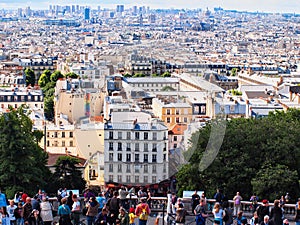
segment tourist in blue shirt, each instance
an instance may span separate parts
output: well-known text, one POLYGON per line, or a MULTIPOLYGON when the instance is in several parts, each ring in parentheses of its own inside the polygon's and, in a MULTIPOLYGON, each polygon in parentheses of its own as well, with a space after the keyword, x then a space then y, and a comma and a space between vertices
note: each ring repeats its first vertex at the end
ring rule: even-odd
POLYGON ((62 205, 59 206, 58 211, 58 215, 60 216, 59 223, 61 225, 72 225, 70 217, 71 213, 71 211, 69 207, 66 203, 67 203, 67 198, 63 198, 61 201, 62 205))

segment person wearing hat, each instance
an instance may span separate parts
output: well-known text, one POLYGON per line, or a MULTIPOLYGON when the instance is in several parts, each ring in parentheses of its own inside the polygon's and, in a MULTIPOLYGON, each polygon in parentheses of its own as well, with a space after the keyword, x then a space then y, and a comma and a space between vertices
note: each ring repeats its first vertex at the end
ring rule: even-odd
POLYGON ((146 199, 147 201, 146 197, 142 197, 141 199, 141 203, 137 205, 135 212, 136 215, 139 219, 139 225, 145 225, 147 224, 148 216, 149 215, 151 211, 148 204, 147 205, 146 199))
POLYGON ((269 216, 269 203, 267 199, 265 199, 262 201, 262 205, 258 206, 257 211, 258 218, 258 222, 261 223, 264 221, 264 218, 266 215, 269 216))
POLYGON ((39 211, 37 209, 33 209, 32 213, 31 213, 32 215, 29 220, 28 223, 29 221, 29 225, 43 225, 43 221, 41 217, 40 216, 39 211))

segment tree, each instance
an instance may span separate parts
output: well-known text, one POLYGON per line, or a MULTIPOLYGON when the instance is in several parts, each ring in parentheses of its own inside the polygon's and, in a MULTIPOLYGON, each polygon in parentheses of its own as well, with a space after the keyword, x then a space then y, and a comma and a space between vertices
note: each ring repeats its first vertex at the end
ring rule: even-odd
POLYGON ((165 77, 171 77, 171 73, 167 71, 168 72, 165 72, 160 76, 165 77))
POLYGON ((29 68, 26 68, 25 70, 26 82, 26 86, 31 85, 33 87, 35 84, 35 75, 33 70, 29 68))
POLYGON ((42 136, 39 132, 34 132, 32 128, 32 121, 28 116, 29 114, 28 109, 22 106, 15 110, 11 106, 9 112, 5 113, 0 116, 0 179, 1 187, 6 193, 9 198, 13 198, 15 192, 25 189, 31 194, 35 193, 38 187, 43 187, 46 183, 44 178, 49 176, 50 172, 46 166, 48 155, 39 147, 38 143, 42 136))
POLYGON ((50 78, 51 74, 50 70, 45 70, 41 75, 38 81, 38 85, 42 88, 46 86, 50 81, 50 78))
POLYGON ((77 74, 73 72, 70 72, 66 74, 65 77, 68 78, 76 79, 79 78, 79 74, 78 76, 77 74))
POLYGON ((231 71, 231 76, 236 76, 236 75, 238 71, 238 69, 236 68, 232 68, 231 71))
POLYGON ((184 169, 179 169, 178 186, 183 190, 188 190, 194 182, 201 182, 197 189, 205 190, 208 196, 212 196, 217 188, 222 188, 229 198, 233 197, 236 191, 243 193, 243 197, 248 198, 254 192, 259 192, 262 198, 268 198, 272 200, 280 194, 288 191, 295 198, 299 195, 300 191, 298 180, 300 180, 300 170, 299 166, 300 160, 300 148, 298 144, 298 139, 300 131, 300 110, 290 109, 286 112, 280 111, 273 112, 267 117, 259 119, 248 119, 242 118, 229 120, 226 124, 226 131, 222 145, 212 164, 206 169, 202 171, 199 170, 199 164, 206 150, 207 145, 212 130, 213 122, 193 134, 190 140, 192 147, 184 154, 191 165, 190 170, 184 169), (191 171, 194 167, 196 171, 191 171))
POLYGON ((51 192, 59 187, 65 187, 70 190, 73 189, 78 189, 80 192, 84 190, 86 183, 84 179, 82 177, 82 172, 75 166, 79 164, 79 162, 80 162, 78 158, 71 156, 60 156, 57 160, 55 164, 55 172, 51 178, 52 184, 53 182, 53 187, 49 186, 51 192))
POLYGON ((50 81, 57 83, 55 82, 61 78, 64 78, 64 76, 60 71, 56 71, 52 73, 50 77, 50 81))
POLYGON ((170 86, 164 86, 162 89, 162 91, 175 91, 175 88, 174 88, 170 86))

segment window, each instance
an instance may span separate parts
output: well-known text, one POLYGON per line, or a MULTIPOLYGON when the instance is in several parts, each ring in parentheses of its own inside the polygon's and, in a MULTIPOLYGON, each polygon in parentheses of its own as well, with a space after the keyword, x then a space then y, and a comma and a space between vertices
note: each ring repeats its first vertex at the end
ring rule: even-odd
POLYGON ((128 151, 132 150, 131 149, 131 143, 127 143, 126 146, 127 144, 126 149, 128 151))
POLYGON ((62 138, 65 138, 65 132, 62 132, 62 138))
POLYGON ((130 140, 131 138, 131 133, 129 132, 127 132, 127 140, 130 140))
POLYGON ((127 165, 126 166, 126 172, 129 173, 131 172, 131 168, 129 164, 127 165))
POLYGON ((73 147, 73 141, 70 141, 69 144, 70 147, 73 147))
POLYGON ((65 147, 65 141, 62 141, 62 147, 65 147))
POLYGON ((158 155, 154 154, 152 156, 152 162, 157 162, 157 156, 158 155))
POLYGON ((54 132, 54 137, 57 138, 58 137, 58 133, 56 132, 54 132))
POLYGON ((122 161, 122 154, 120 153, 118 153, 117 157, 118 155, 118 161, 122 161))
POLYGON ((166 173, 166 164, 163 164, 163 173, 166 173))
POLYGON ((154 132, 153 135, 153 140, 157 140, 157 133, 154 132))
POLYGON ((135 176, 135 183, 139 183, 139 176, 135 176))
POLYGON ((148 140, 148 133, 146 131, 144 134, 144 140, 148 140))
POLYGON ((135 139, 139 140, 139 132, 135 132, 135 139))
POLYGON ((139 162, 139 154, 135 154, 135 162, 139 162))
POLYGON ((109 164, 109 172, 113 172, 113 164, 109 164))
POLYGON ((148 152, 148 143, 144 143, 144 152, 148 152))
POLYGON ((176 115, 178 115, 180 114, 180 110, 178 109, 176 109, 176 113, 175 111, 176 115))
POLYGON ((166 160, 166 154, 163 154, 163 160, 166 160))
POLYGON ((173 140, 176 141, 177 141, 177 136, 174 136, 173 140))
POLYGON ((167 109, 167 115, 170 115, 170 109, 167 109))
POLYGON ((118 151, 122 151, 122 143, 120 142, 118 142, 118 151))
POLYGON ((113 153, 109 153, 109 161, 113 161, 113 153))
POLYGON ((122 164, 118 164, 118 172, 122 172, 122 164))
POLYGON ((135 143, 135 151, 139 151, 139 143, 135 143))
POLYGON ((50 143, 49 139, 47 142, 47 147, 49 147, 50 143))
POLYGON ((118 180, 117 181, 118 183, 122 183, 122 175, 118 175, 117 178, 118 180))
POLYGON ((131 176, 129 175, 126 176, 126 181, 127 183, 131 183, 131 176))
POLYGON ((144 173, 148 173, 148 165, 144 165, 144 173))
POLYGON ((73 132, 70 132, 69 135, 70 138, 74 137, 73 136, 73 132))
POLYGON ((122 132, 118 132, 118 139, 122 139, 122 132))
POLYGON ((113 142, 109 142, 109 150, 113 150, 113 142))
POLYGON ((109 175, 109 181, 112 182, 113 180, 113 175, 109 175))
POLYGON ((111 130, 109 133, 109 139, 113 139, 113 132, 111 130))
POLYGON ((156 183, 156 176, 152 176, 152 183, 156 183))
POLYGON ((153 165, 152 168, 152 173, 156 173, 156 165, 153 165))
POLYGON ((157 152, 157 144, 155 143, 153 143, 153 147, 152 150, 153 152, 157 152))
POLYGON ((48 131, 47 133, 47 137, 49 137, 50 136, 48 131))
POLYGON ((178 117, 176 117, 176 123, 179 123, 180 122, 180 118, 178 117))
POLYGON ((167 121, 166 119, 167 123, 170 123, 170 117, 167 117, 167 121))
POLYGON ((131 154, 126 154, 126 162, 131 162, 131 154))
POLYGON ((144 162, 148 162, 148 154, 144 154, 144 162))
POLYGON ((184 117, 184 122, 187 123, 187 117, 184 117))
POLYGON ((148 176, 144 176, 144 183, 148 183, 148 176))

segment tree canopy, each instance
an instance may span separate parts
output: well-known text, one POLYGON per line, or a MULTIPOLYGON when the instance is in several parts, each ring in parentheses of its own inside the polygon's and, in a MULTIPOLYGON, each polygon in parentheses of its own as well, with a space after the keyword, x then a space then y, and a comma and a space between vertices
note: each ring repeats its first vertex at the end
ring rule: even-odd
POLYGON ((37 189, 45 185, 45 178, 49 176, 50 172, 46 166, 48 155, 39 147, 38 143, 43 135, 38 131, 33 131, 32 126, 32 122, 28 115, 27 110, 23 105, 17 109, 10 108, 10 112, 2 114, 0 117, 0 179, 1 187, 7 194, 8 198, 12 198, 17 191, 21 191, 26 188, 29 193, 36 193, 37 189))
POLYGON ((212 128, 212 124, 209 124, 192 135, 191 140, 192 148, 186 152, 186 155, 192 155, 189 159, 189 164, 184 165, 177 174, 178 185, 180 191, 197 189, 206 191, 208 196, 212 197, 217 188, 222 188, 229 198, 233 197, 238 190, 246 200, 254 192, 261 198, 268 198, 272 200, 279 197, 287 192, 295 199, 299 196, 300 164, 300 148, 298 144, 298 139, 300 131, 300 110, 290 109, 287 112, 279 111, 272 113, 267 117, 256 119, 248 119, 242 118, 228 120, 226 126, 226 133, 221 147, 218 154, 211 165, 203 171, 198 170, 200 161, 206 149, 212 128), (196 149, 193 153, 191 149, 196 149))
POLYGON ((30 85, 33 86, 35 85, 35 75, 33 70, 29 68, 26 68, 25 70, 26 82, 26 86, 30 85))

